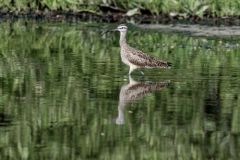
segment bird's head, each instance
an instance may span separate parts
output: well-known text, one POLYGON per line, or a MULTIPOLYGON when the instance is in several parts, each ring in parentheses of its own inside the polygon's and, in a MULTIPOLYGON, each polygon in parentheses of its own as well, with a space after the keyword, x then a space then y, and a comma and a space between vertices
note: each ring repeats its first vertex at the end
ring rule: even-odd
POLYGON ((103 31, 102 34, 103 35, 109 32, 115 31, 119 31, 121 33, 126 33, 128 28, 126 25, 122 24, 120 25, 115 29, 103 31))
POLYGON ((121 32, 126 32, 128 28, 126 25, 120 24, 122 25, 120 25, 114 30, 121 32))

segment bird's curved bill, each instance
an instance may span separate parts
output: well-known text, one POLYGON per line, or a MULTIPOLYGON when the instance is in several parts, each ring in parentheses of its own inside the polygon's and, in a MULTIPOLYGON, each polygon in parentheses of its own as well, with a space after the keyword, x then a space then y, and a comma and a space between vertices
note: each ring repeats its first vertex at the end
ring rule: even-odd
POLYGON ((117 29, 113 29, 111 30, 107 30, 102 32, 102 36, 103 35, 109 32, 113 32, 118 31, 117 29))

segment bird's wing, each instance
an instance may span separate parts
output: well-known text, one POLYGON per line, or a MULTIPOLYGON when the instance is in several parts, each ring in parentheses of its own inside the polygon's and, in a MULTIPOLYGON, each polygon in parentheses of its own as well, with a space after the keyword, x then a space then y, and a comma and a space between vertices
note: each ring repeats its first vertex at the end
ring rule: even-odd
POLYGON ((139 50, 137 50, 133 48, 129 47, 129 51, 132 53, 127 55, 128 59, 132 64, 142 67, 158 67, 165 68, 170 66, 170 63, 168 62, 163 61, 156 58, 152 56, 146 54, 139 50))

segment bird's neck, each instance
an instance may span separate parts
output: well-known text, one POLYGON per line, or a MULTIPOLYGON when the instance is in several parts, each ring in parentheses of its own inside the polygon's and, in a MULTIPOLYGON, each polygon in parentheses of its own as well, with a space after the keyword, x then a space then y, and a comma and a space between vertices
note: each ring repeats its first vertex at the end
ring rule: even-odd
POLYGON ((126 32, 120 32, 120 42, 119 40, 120 46, 122 46, 126 44, 126 32))

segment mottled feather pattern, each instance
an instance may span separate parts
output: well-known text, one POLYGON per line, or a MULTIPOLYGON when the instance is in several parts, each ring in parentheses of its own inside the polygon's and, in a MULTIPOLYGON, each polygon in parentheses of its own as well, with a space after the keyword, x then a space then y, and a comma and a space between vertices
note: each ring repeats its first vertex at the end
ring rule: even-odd
POLYGON ((130 75, 132 71, 138 68, 170 68, 171 64, 171 63, 160 60, 152 56, 148 55, 141 51, 131 47, 127 44, 126 40, 127 26, 123 25, 119 25, 117 28, 117 29, 120 33, 120 38, 119 42, 121 49, 121 56, 122 62, 129 66, 130 67, 129 71, 129 75, 130 75))
POLYGON ((128 46, 126 50, 125 49, 127 58, 129 61, 129 62, 139 67, 154 68, 168 68, 172 65, 168 62, 167 62, 157 59, 154 57, 146 54, 139 50, 137 50, 129 46, 128 46))

